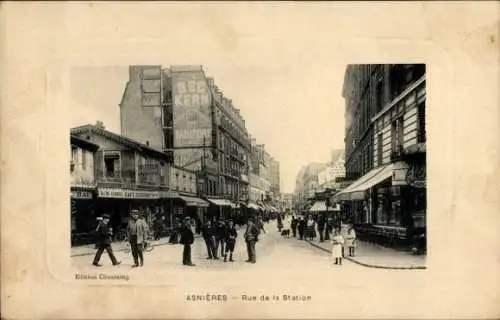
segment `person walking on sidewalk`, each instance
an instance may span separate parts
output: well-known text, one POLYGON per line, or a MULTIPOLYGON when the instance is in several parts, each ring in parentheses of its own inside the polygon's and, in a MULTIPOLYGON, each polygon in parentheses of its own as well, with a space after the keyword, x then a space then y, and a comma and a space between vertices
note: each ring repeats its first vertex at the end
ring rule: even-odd
POLYGON ((102 266, 99 261, 104 250, 106 250, 109 256, 111 261, 114 266, 121 264, 121 262, 116 259, 113 252, 111 245, 112 230, 108 227, 110 215, 104 214, 96 230, 97 232, 97 251, 94 258, 93 263, 94 266, 100 267, 102 266))
POLYGON ((224 256, 224 262, 228 261, 227 260, 227 255, 229 252, 229 261, 233 263, 233 252, 234 252, 237 235, 237 231, 232 220, 228 220, 228 224, 226 236, 226 250, 224 256))
POLYGON ((256 252, 255 245, 258 240, 259 230, 255 225, 253 219, 248 219, 246 230, 244 236, 246 243, 247 246, 248 260, 245 262, 256 263, 256 252))
POLYGON ((355 255, 356 237, 356 233, 352 225, 353 224, 351 224, 348 229, 346 239, 346 244, 349 250, 349 256, 351 256, 351 257, 355 255))
POLYGON ((216 231, 212 225, 212 221, 208 219, 202 231, 203 238, 204 238, 208 254, 207 259, 217 259, 217 253, 215 249, 215 239, 216 231))
POLYGON ((342 263, 342 248, 344 244, 344 238, 342 237, 340 229, 336 229, 334 232, 334 236, 333 236, 331 241, 332 245, 332 256, 335 260, 335 264, 337 265, 341 265, 342 263))
POLYGON ((144 245, 147 240, 148 228, 144 220, 139 218, 139 210, 132 210, 131 215, 132 219, 130 219, 127 229, 128 237, 131 247, 132 254, 134 261, 133 267, 143 266, 144 264, 143 249, 144 245))
POLYGON ((192 263, 191 252, 191 246, 194 242, 194 235, 191 228, 191 222, 189 217, 185 217, 183 226, 180 231, 181 235, 180 240, 180 242, 183 246, 183 265, 188 266, 194 266, 196 265, 192 263))
POLYGON ((293 237, 296 237, 297 233, 297 227, 298 221, 295 215, 293 215, 292 218, 291 223, 291 227, 293 235, 293 237))
POLYGON ((316 234, 315 226, 316 224, 312 216, 310 215, 307 221, 307 236, 311 242, 312 241, 313 241, 316 235, 316 234))
POLYGON ((300 240, 304 240, 305 233, 306 229, 306 222, 304 216, 300 216, 299 220, 298 227, 299 236, 300 240))
POLYGON ((324 242, 324 235, 326 223, 326 219, 325 219, 324 215, 320 215, 318 219, 317 227, 319 235, 320 235, 320 242, 324 242))

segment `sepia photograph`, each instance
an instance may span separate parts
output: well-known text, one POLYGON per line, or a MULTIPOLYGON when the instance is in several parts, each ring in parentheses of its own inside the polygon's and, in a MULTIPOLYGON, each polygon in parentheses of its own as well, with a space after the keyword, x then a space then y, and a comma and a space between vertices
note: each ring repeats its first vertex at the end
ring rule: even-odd
MULTIPOLYGON (((92 96, 86 99, 98 101, 100 95, 107 95, 97 107, 98 112, 89 116, 75 111, 75 125, 70 130, 71 154, 69 168, 71 175, 71 262, 93 274, 92 267, 146 267, 144 272, 158 268, 195 267, 199 269, 231 269, 245 267, 246 263, 257 264, 255 268, 266 268, 286 257, 290 268, 299 260, 318 263, 324 272, 333 272, 331 264, 358 273, 364 268, 403 269, 426 269, 426 64, 350 64, 336 70, 341 86, 332 89, 329 95, 337 103, 314 106, 318 115, 332 115, 339 127, 316 127, 314 115, 301 119, 300 127, 294 126, 293 117, 284 113, 267 121, 270 125, 259 129, 259 139, 252 135, 252 127, 258 126, 260 117, 265 117, 281 106, 267 103, 252 93, 259 91, 259 85, 244 84, 233 95, 218 84, 216 74, 207 75, 204 66, 194 65, 135 65, 117 68, 78 68, 72 75, 70 84, 92 96), (314 146, 299 142, 291 145, 296 130, 309 137, 314 146), (274 136, 272 130, 284 124, 291 129, 274 136), (78 77, 92 78, 96 81, 86 81, 78 77), (298 159, 292 156, 297 152, 303 155, 298 159), (118 101, 116 105, 103 102, 118 101)), ((270 76, 266 81, 272 86, 279 86, 279 78, 270 76)), ((226 66, 226 73, 237 74, 239 69, 226 66)), ((278 92, 263 99, 280 99, 278 92)), ((232 81, 235 88, 239 80, 236 76, 232 81)))
POLYGON ((358 2, 326 1, 320 2, 5 2, 0 7, 0 49, 1 281, 1 316, 7 319, 399 319, 498 318, 500 256, 498 159, 500 2, 437 2, 416 1, 358 2))

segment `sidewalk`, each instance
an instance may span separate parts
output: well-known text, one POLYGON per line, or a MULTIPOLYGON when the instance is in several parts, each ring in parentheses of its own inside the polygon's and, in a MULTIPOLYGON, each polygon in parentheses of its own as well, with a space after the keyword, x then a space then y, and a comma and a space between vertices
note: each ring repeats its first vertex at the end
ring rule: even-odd
MULTIPOLYGON (((91 245, 86 245, 71 247, 71 257, 83 256, 90 255, 94 255, 97 249, 96 249, 94 244, 89 244, 91 245)), ((124 251, 128 242, 113 242, 112 245, 113 251, 116 252, 124 251)), ((169 245, 169 237, 164 237, 159 240, 152 241, 151 244, 154 248, 156 246, 169 245)), ((196 234, 195 234, 195 239, 201 236, 196 234)))
MULTIPOLYGON (((366 267, 388 269, 426 269, 426 255, 413 255, 409 253, 397 251, 392 249, 367 243, 365 242, 357 241, 356 253, 356 257, 349 257, 347 247, 345 254, 346 254, 345 259, 355 263, 366 267)), ((331 253, 331 244, 329 240, 322 243, 316 240, 312 241, 308 241, 311 245, 324 251, 331 253)))

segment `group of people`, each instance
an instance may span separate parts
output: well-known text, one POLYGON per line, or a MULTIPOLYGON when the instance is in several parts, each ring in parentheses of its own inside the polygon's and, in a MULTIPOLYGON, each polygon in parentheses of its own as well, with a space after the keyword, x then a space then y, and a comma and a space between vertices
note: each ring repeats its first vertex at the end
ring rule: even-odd
MULTIPOLYGON (((128 223, 126 230, 127 237, 130 245, 134 263, 131 267, 142 267, 144 264, 144 259, 143 250, 148 243, 149 236, 150 232, 149 227, 145 220, 144 215, 140 214, 139 210, 132 210, 131 214, 131 218, 128 223)), ((93 265, 97 267, 103 266, 99 263, 102 253, 106 250, 114 266, 121 264, 121 261, 118 261, 114 255, 111 245, 113 233, 112 229, 109 225, 110 216, 108 214, 104 214, 100 220, 96 229, 97 239, 96 243, 97 251, 94 257, 93 265)))
POLYGON ((292 232, 294 237, 297 237, 297 232, 301 241, 302 240, 308 239, 312 241, 317 237, 316 228, 317 228, 320 238, 320 242, 324 242, 325 240, 329 240, 332 233, 334 229, 339 227, 339 222, 334 220, 332 217, 325 218, 325 216, 321 215, 315 220, 311 214, 307 218, 303 216, 298 217, 294 216, 292 217, 291 226, 292 232))
POLYGON ((345 247, 347 247, 349 256, 355 256, 356 238, 356 233, 352 224, 347 225, 343 224, 340 220, 336 221, 331 217, 326 217, 323 215, 319 215, 315 220, 311 214, 306 218, 303 216, 293 216, 290 225, 294 237, 297 237, 297 232, 299 240, 308 240, 312 241, 317 237, 316 230, 317 230, 320 236, 320 242, 324 242, 326 240, 330 240, 332 247, 332 258, 335 259, 335 264, 341 265, 345 254, 345 247))
MULTIPOLYGON (((217 221, 207 220, 201 231, 206 246, 207 254, 207 259, 212 260, 217 260, 222 256, 225 262, 234 262, 233 255, 235 249, 238 233, 234 221, 230 220, 226 221, 222 220, 217 221), (220 256, 219 254, 220 247, 220 256)), ((256 263, 256 254, 255 245, 262 229, 264 231, 261 219, 250 218, 247 223, 246 229, 243 237, 246 243, 248 258, 245 262, 256 263)), ((191 252, 191 246, 194 242, 194 235, 191 218, 186 217, 183 222, 183 226, 180 232, 180 243, 184 246, 183 253, 183 265, 188 266, 196 266, 192 261, 191 252)))

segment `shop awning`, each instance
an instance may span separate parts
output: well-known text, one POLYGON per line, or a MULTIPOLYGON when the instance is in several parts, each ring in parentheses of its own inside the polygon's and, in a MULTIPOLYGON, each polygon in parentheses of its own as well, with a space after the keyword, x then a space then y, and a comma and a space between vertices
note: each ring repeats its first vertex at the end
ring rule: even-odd
POLYGON ((391 177, 392 175, 393 164, 389 164, 372 170, 354 182, 349 186, 345 189, 335 195, 333 199, 336 201, 341 200, 347 201, 352 200, 363 200, 365 197, 365 191, 370 188, 378 184, 391 177))
POLYGON ((249 180, 247 176, 243 174, 241 174, 241 178, 244 182, 249 183, 249 180))
POLYGON ((226 199, 221 199, 211 198, 206 199, 211 203, 217 206, 225 206, 232 207, 232 208, 236 207, 236 205, 230 201, 226 199))
POLYGON ((248 204, 248 208, 250 208, 256 210, 262 210, 262 208, 258 205, 254 203, 250 202, 248 204))
POLYGON ((186 203, 186 206, 203 207, 208 207, 209 205, 210 204, 206 201, 202 199, 195 197, 191 197, 182 195, 178 197, 186 203))
MULTIPOLYGON (((309 210, 311 212, 327 212, 326 201, 316 201, 313 205, 309 210)), ((330 207, 329 206, 328 211, 337 211, 340 209, 339 205, 334 206, 336 207, 330 207)))

